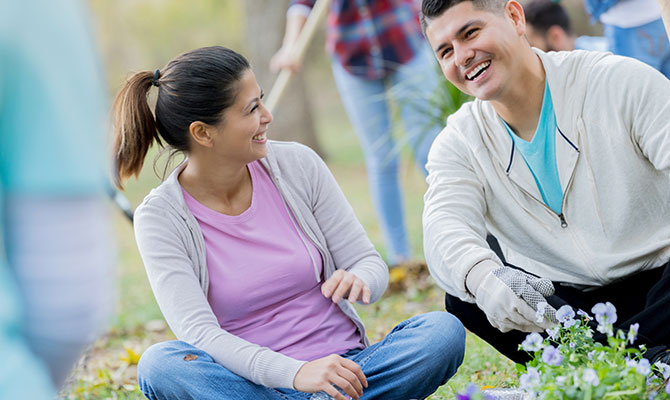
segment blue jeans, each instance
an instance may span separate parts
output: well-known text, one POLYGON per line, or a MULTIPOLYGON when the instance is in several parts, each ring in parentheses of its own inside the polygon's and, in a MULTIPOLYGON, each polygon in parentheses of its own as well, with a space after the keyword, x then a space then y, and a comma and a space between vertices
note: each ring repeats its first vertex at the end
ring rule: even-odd
POLYGON ((336 61, 332 63, 334 77, 342 102, 360 142, 365 158, 371 197, 384 238, 389 264, 396 264, 405 260, 411 256, 404 220, 403 201, 398 176, 398 157, 400 148, 407 142, 413 150, 414 157, 420 169, 426 174, 425 166, 429 149, 434 139, 445 125, 446 121, 439 121, 438 111, 431 96, 443 81, 430 48, 426 44, 424 51, 417 53, 411 61, 403 65, 399 65, 396 71, 383 79, 373 80, 351 74, 336 61), (399 143, 395 143, 392 133, 393 116, 388 105, 391 99, 396 105, 405 129, 405 136, 399 143))
MULTIPOLYGON (((361 398, 365 400, 424 399, 455 374, 463 359, 465 343, 465 330, 458 319, 446 312, 433 312, 413 317, 397 325, 382 341, 362 350, 358 349, 347 352, 343 356, 359 364, 368 381, 368 387, 361 398)), ((326 393, 307 393, 281 388, 274 389, 258 385, 229 371, 224 367, 215 363, 207 353, 181 341, 172 341, 155 344, 145 351, 138 365, 138 378, 140 389, 149 400, 168 399, 208 399, 303 400, 331 399, 326 393), (190 361, 183 360, 187 354, 197 355, 197 359, 190 361)))
POLYGON ((636 27, 628 28, 622 28, 610 25, 604 25, 604 33, 608 40, 609 44, 609 50, 616 54, 635 58, 653 67, 658 70, 670 79, 670 43, 662 20, 658 19, 647 24, 636 27))

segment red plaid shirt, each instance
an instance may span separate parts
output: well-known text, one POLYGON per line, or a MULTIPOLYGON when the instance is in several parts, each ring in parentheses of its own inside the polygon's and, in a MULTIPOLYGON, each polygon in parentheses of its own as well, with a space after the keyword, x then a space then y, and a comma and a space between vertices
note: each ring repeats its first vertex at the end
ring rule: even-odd
MULTIPOLYGON (((330 6, 327 23, 326 50, 350 73, 372 79, 379 79, 394 71, 397 66, 410 61, 419 50, 425 45, 418 17, 418 7, 414 0, 333 0, 330 6)), ((316 0, 292 0, 291 5, 303 5, 311 8, 316 0)))

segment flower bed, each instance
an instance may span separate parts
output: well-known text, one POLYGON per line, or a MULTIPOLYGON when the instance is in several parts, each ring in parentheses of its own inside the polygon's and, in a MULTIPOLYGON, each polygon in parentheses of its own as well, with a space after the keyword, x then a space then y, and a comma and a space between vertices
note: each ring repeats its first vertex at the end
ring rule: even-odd
MULTIPOLYGON (((659 361, 653 365, 642 356, 646 350, 644 345, 634 347, 639 324, 633 324, 627 332, 620 330, 614 331, 613 324, 617 319, 616 309, 610 302, 597 304, 591 311, 595 318, 580 309, 577 313, 569 306, 562 306, 556 313, 559 324, 546 331, 546 338, 538 333, 530 333, 519 347, 531 355, 532 359, 525 366, 517 365, 519 372, 519 385, 521 390, 506 397, 481 391, 474 385, 469 386, 464 393, 458 395, 459 400, 518 398, 518 392, 524 393, 523 399, 577 399, 581 400, 600 399, 670 399, 670 366, 659 361), (607 345, 593 340, 594 329, 607 336, 607 345)), ((544 318, 545 302, 538 309, 538 319, 544 318)))

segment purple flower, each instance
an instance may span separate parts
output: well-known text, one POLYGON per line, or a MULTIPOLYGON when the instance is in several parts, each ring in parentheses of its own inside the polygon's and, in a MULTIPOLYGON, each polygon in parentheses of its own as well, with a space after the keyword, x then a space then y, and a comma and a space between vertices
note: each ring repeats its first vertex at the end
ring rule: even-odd
POLYGON ((594 355, 595 355, 596 350, 595 352, 595 350, 591 351, 587 354, 589 360, 592 360, 594 355))
POLYGON ((551 339, 556 339, 558 336, 559 331, 559 327, 556 326, 556 327, 546 329, 547 334, 548 334, 551 339))
POLYGON ((600 325, 613 324, 617 319, 616 308, 609 302, 603 303, 599 303, 594 306, 591 311, 595 314, 595 318, 600 325))
POLYGON ((536 322, 540 323, 543 322, 545 313, 547 308, 548 304, 547 302, 541 302, 537 304, 536 317, 536 322))
POLYGON ((577 323, 577 321, 573 319, 567 319, 563 324, 566 329, 569 328, 577 323))
POLYGON ((540 376, 538 370, 532 367, 528 367, 527 372, 520 376, 520 387, 525 390, 532 390, 532 388, 540 383, 540 376))
POLYGON ((580 309, 577 312, 577 314, 583 317, 588 320, 591 320, 592 318, 589 314, 584 311, 580 309))
POLYGON ((458 400, 472 400, 478 398, 481 398, 485 400, 494 400, 488 394, 483 394, 477 386, 473 383, 469 383, 464 392, 456 395, 458 400), (482 394, 482 396, 478 397, 477 394, 482 394))
POLYGON ((625 363, 628 368, 637 368, 638 362, 633 359, 629 359, 627 356, 625 359, 625 363))
POLYGON ((544 350, 542 355, 542 359, 545 363, 553 366, 557 366, 561 364, 562 360, 562 356, 558 350, 554 346, 548 345, 544 350))
POLYGON ((659 361, 660 362, 656 362, 655 364, 659 369, 661 372, 664 379, 666 379, 670 378, 670 365, 667 364, 659 361))
POLYGON ((532 332, 534 333, 529 334, 521 344, 523 349, 528 352, 534 352, 542 349, 543 339, 541 335, 536 332, 532 332))
POLYGON ((586 382, 592 385, 592 386, 596 386, 600 384, 599 379, 595 370, 590 368, 586 368, 583 372, 582 378, 584 382, 586 382))
POLYGON ((630 325, 629 331, 627 337, 630 344, 632 345, 636 339, 639 327, 639 323, 635 323, 635 324, 630 325))
POLYGON ((466 388, 464 393, 457 396, 458 400, 469 400, 473 398, 476 394, 480 392, 479 387, 472 383, 469 383, 466 388))
POLYGON ((474 395, 479 391, 478 387, 472 383, 469 383, 466 388, 464 393, 458 394, 457 397, 458 400, 471 400, 474 395))
POLYGON ((574 318, 575 314, 575 313, 571 306, 567 305, 562 305, 556 312, 556 317, 558 321, 562 323, 568 320, 572 320, 574 318))
POLYGON ((636 369, 637 372, 642 375, 648 375, 651 371, 650 364, 648 360, 643 358, 643 359, 638 362, 636 369))
POLYGON ((666 394, 670 394, 670 383, 669 381, 665 388, 665 390, 666 394))

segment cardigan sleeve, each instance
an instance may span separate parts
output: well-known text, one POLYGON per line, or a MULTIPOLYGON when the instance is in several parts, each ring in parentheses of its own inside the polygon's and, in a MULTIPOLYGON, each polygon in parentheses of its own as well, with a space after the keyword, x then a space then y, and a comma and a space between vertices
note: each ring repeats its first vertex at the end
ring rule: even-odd
POLYGON ((325 238, 328 250, 332 256, 336 268, 346 270, 356 275, 367 284, 371 291, 371 302, 378 300, 386 289, 388 282, 388 267, 375 249, 331 172, 321 158, 310 148, 302 147, 308 152, 310 163, 308 174, 311 174, 312 185, 311 192, 313 214, 325 238))
POLYGON ((262 347, 242 339, 222 329, 208 302, 194 271, 193 264, 194 251, 189 252, 189 244, 193 240, 188 236, 193 234, 180 218, 170 214, 170 205, 160 199, 154 198, 143 203, 136 211, 134 224, 137 244, 156 300, 168 324, 177 338, 207 352, 216 362, 232 372, 257 384, 269 387, 293 388, 293 379, 304 362, 285 356, 266 347, 262 347))

